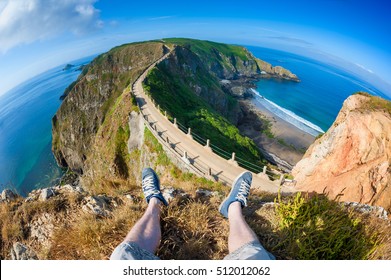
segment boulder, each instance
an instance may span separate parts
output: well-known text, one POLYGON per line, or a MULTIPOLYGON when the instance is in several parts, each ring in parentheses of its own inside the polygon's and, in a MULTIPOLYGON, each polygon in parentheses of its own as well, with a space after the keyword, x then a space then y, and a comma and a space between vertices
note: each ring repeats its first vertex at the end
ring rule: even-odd
POLYGON ((41 190, 40 199, 41 201, 45 201, 47 200, 51 197, 56 195, 56 193, 54 189, 52 188, 46 188, 41 190))
POLYGON ((38 260, 38 258, 35 252, 30 249, 30 248, 23 244, 18 242, 14 243, 11 249, 11 259, 14 260, 38 260))
POLYGON ((41 244, 45 246, 48 246, 52 235, 54 230, 54 216, 47 213, 44 213, 35 220, 33 221, 29 224, 30 230, 30 236, 41 244))
POLYGON ((17 196, 13 191, 9 189, 6 189, 2 191, 1 196, 2 200, 7 201, 7 202, 15 200, 17 197, 17 196))
POLYGON ((84 198, 84 203, 85 203, 82 207, 82 209, 86 212, 97 216, 101 216, 105 217, 109 215, 110 211, 109 206, 107 202, 108 197, 107 199, 105 196, 89 196, 84 198))
POLYGON ((164 198, 165 198, 168 203, 170 203, 176 196, 178 192, 177 191, 177 190, 170 186, 168 187, 166 187, 162 189, 162 194, 164 198))

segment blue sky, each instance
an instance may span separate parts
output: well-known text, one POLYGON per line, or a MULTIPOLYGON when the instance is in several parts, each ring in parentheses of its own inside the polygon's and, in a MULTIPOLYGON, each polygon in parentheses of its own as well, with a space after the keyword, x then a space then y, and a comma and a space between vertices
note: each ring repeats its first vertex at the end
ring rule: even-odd
POLYGON ((360 0, 325 0, 233 1, 229 0, 221 1, 163 1, 73 0, 0 0, 0 96, 23 81, 51 68, 88 55, 103 52, 119 44, 135 41, 169 37, 190 37, 230 43, 253 45, 279 49, 334 63, 349 69, 377 87, 391 98, 391 26, 387 17, 391 9, 391 3, 383 0, 364 1, 360 0))

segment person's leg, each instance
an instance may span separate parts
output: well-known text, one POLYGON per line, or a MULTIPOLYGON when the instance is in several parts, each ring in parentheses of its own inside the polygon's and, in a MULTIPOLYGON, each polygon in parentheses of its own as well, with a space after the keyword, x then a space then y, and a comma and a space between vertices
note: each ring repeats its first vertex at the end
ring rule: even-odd
POLYGON ((237 201, 230 204, 228 212, 229 226, 230 230, 228 240, 228 247, 230 254, 244 245, 253 242, 259 242, 257 236, 249 226, 245 220, 242 214, 242 207, 240 202, 237 201))
POLYGON ((149 202, 148 207, 145 212, 141 219, 137 222, 129 232, 125 238, 124 242, 133 242, 137 244, 141 248, 153 253, 155 252, 160 242, 161 237, 160 218, 160 208, 161 202, 159 199, 152 197, 149 202))
POLYGON ((129 232, 122 243, 114 250, 110 258, 114 260, 121 259, 136 259, 140 260, 153 259, 159 259, 154 254, 160 242, 161 237, 160 218, 161 204, 168 205, 160 190, 160 183, 156 173, 150 168, 145 168, 142 173, 142 189, 148 206, 142 217, 136 223, 129 232))
POLYGON ((227 197, 221 204, 218 211, 225 217, 229 219, 229 225, 230 229, 228 243, 229 255, 225 257, 225 259, 234 260, 242 260, 246 259, 259 260, 266 260, 275 259, 273 255, 267 252, 260 243, 256 235, 246 222, 242 214, 242 208, 247 206, 247 198, 249 194, 252 180, 252 174, 249 172, 244 172, 239 175, 233 183, 230 194, 227 197))

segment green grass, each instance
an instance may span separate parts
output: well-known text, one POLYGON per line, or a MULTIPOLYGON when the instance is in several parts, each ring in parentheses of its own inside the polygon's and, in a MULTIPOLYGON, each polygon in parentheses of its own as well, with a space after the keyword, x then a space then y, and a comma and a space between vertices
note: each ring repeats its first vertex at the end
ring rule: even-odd
POLYGON ((127 142, 129 138, 130 133, 128 125, 127 127, 126 125, 125 129, 121 126, 120 126, 117 131, 117 132, 115 136, 115 155, 114 162, 115 168, 117 173, 121 178, 126 179, 129 177, 129 167, 128 169, 129 155, 127 149, 127 142))
POLYGON ((354 94, 356 94, 364 96, 369 97, 369 99, 366 103, 362 105, 362 109, 368 110, 371 111, 384 111, 391 115, 391 102, 380 97, 371 95, 369 93, 363 92, 358 92, 354 94))
MULTIPOLYGON (((176 117, 178 122, 187 127, 191 127, 193 132, 205 139, 210 139, 211 143, 216 145, 229 153, 236 152, 237 156, 258 164, 262 161, 263 157, 253 141, 247 137, 242 136, 237 128, 219 113, 212 108, 205 100, 195 94, 190 87, 186 76, 173 73, 165 65, 161 64, 150 72, 147 78, 144 82, 144 88, 160 106, 163 111, 165 110, 171 116, 176 117)), ((212 87, 215 78, 205 72, 205 70, 200 69, 195 78, 197 83, 203 83, 201 79, 207 79, 212 81, 212 87)), ((231 157, 228 154, 226 158, 231 157)))
POLYGON ((295 196, 283 202, 279 195, 276 211, 279 222, 279 229, 282 241, 276 246, 276 250, 280 249, 284 250, 287 255, 295 259, 368 259, 378 248, 378 236, 376 232, 368 228, 365 221, 361 217, 346 209, 338 202, 329 200, 324 195, 305 196, 298 192, 295 196))
POLYGON ((163 40, 163 42, 178 45, 183 46, 204 57, 208 57, 215 50, 223 54, 228 57, 234 56, 238 57, 242 60, 248 60, 248 53, 243 47, 239 46, 232 45, 214 42, 209 41, 192 39, 182 38, 168 38, 163 40))
POLYGON ((146 145, 150 150, 152 152, 158 153, 157 154, 156 165, 167 166, 169 166, 171 162, 170 160, 164 151, 163 147, 148 128, 144 128, 144 141, 146 145))

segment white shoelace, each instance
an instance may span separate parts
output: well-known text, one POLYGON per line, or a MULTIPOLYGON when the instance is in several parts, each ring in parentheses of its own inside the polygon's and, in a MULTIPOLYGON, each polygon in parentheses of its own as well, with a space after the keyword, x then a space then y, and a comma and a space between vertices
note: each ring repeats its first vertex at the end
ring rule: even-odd
POLYGON ((157 195, 161 192, 158 190, 157 190, 155 185, 153 176, 150 176, 146 178, 142 181, 143 190, 144 194, 145 197, 149 197, 151 195, 157 195))
POLYGON ((244 203, 244 206, 247 206, 247 198, 249 194, 250 189, 250 185, 245 181, 243 180, 240 185, 238 193, 236 197, 236 199, 244 203))

